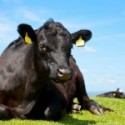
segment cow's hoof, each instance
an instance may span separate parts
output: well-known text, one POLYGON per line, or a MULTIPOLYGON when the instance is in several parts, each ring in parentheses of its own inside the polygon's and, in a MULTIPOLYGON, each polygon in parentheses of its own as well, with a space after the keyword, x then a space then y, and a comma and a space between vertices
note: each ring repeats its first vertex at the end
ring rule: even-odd
POLYGON ((71 113, 80 113, 81 107, 82 106, 76 103, 75 103, 73 104, 72 105, 71 113))
POLYGON ((103 115, 105 111, 114 111, 112 109, 99 105, 98 103, 93 100, 90 100, 89 102, 88 109, 92 114, 99 115, 103 115))

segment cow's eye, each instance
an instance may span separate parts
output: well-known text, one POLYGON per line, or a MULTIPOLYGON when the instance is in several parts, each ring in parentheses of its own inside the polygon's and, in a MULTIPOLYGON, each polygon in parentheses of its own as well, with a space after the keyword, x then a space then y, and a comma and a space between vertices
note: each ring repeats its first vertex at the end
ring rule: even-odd
POLYGON ((62 32, 61 35, 65 37, 67 34, 64 32, 62 32))
POLYGON ((47 48, 44 44, 40 43, 42 44, 39 44, 39 49, 41 53, 41 54, 45 54, 47 50, 47 48))

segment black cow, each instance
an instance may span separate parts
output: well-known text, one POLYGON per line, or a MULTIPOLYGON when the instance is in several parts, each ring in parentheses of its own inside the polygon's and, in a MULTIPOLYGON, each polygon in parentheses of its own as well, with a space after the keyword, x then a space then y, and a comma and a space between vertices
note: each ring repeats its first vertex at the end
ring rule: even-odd
MULTIPOLYGON (((103 114, 106 110, 109 110, 110 112, 110 109, 102 106, 93 100, 91 100, 88 96, 86 91, 84 79, 82 74, 76 63, 74 58, 71 56, 70 55, 69 63, 71 68, 73 72, 73 75, 71 79, 63 84, 59 82, 58 82, 51 84, 47 84, 46 89, 45 88, 43 92, 42 90, 36 104, 30 113, 27 117, 29 118, 36 119, 41 119, 54 120, 58 120, 67 112, 79 112, 80 110, 80 108, 89 110, 91 113, 99 115, 103 114), (79 104, 74 104, 74 102, 73 101, 75 97, 77 97, 79 104)), ((83 39, 84 39, 85 42, 90 39, 92 35, 90 30, 82 30, 78 32, 82 35, 82 39, 81 39, 80 37, 80 41, 76 44, 79 45, 84 45, 82 40, 83 39)))
MULTIPOLYGON (((69 59, 72 46, 71 40, 73 42, 78 39, 80 34, 82 33, 78 32, 74 34, 70 34, 67 30, 61 23, 55 22, 53 20, 49 20, 41 27, 38 30, 34 31, 31 26, 30 26, 26 24, 20 24, 18 27, 18 31, 22 38, 20 37, 9 45, 2 54, 0 58, 0 119, 9 119, 17 117, 22 118, 28 118, 28 115, 36 103, 36 101, 40 96, 39 97, 41 91, 42 94, 48 85, 50 85, 50 87, 46 89, 51 89, 51 88, 51 84, 55 84, 55 81, 62 82, 64 82, 70 79, 72 74, 71 69, 69 66, 69 59)), ((42 102, 45 100, 41 100, 42 102)))
POLYGON ((118 88, 117 90, 113 91, 106 92, 101 94, 97 95, 99 97, 103 97, 116 98, 123 98, 121 99, 125 98, 125 94, 122 90, 118 88))

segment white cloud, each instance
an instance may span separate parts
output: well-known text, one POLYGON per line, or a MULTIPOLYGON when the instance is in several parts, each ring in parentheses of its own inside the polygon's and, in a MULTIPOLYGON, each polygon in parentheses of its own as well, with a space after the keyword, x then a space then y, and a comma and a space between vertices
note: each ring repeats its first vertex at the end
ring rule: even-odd
MULTIPOLYGON (((0 16, 1 14, 0 19, 0 42, 2 45, 0 46, 3 46, 7 44, 7 43, 12 41, 13 40, 18 37, 17 34, 18 36, 17 30, 16 32, 17 26, 18 24, 23 21, 25 22, 27 20, 35 22, 40 22, 42 25, 42 21, 46 22, 39 16, 41 14, 36 13, 25 8, 25 9, 21 7, 22 8, 19 8, 15 11, 12 13, 16 16, 13 17, 12 15, 5 11, 0 10, 0 16)), ((5 0, 4 2, 10 2, 9 0, 5 0)), ((4 48, 0 47, 1 50, 4 50, 2 49, 4 48)), ((12 0, 15 1, 16 3, 16 0, 12 0)))
POLYGON ((38 22, 42 23, 46 21, 46 19, 44 19, 47 14, 46 10, 32 10, 28 8, 24 7, 20 7, 20 9, 19 7, 16 13, 21 17, 19 18, 21 18, 35 22, 37 22, 40 23, 38 22))
POLYGON ((27 9, 22 9, 24 10, 21 10, 22 15, 27 19, 34 21, 41 22, 44 20, 41 18, 42 17, 37 14, 27 9))
POLYGON ((104 80, 108 83, 116 83, 116 80, 109 78, 104 80))
POLYGON ((125 22, 125 18, 113 18, 105 19, 101 20, 103 19, 95 20, 94 18, 92 22, 91 19, 87 19, 91 21, 87 21, 87 22, 80 19, 81 20, 77 19, 77 20, 71 17, 71 18, 65 20, 61 20, 61 23, 62 21, 64 25, 69 29, 71 30, 69 31, 76 31, 74 30, 84 29, 82 28, 86 29, 90 29, 90 30, 96 27, 96 28, 101 27, 109 26, 114 25, 116 25, 118 23, 125 22))
POLYGON ((0 12, 0 16, 1 14, 0 18, 1 22, 0 20, 0 53, 4 51, 3 50, 7 47, 9 43, 18 37, 18 34, 16 30, 17 29, 16 25, 17 26, 16 22, 11 21, 11 17, 6 14, 7 13, 3 11, 3 13, 0 12))
POLYGON ((81 72, 83 75, 90 72, 88 71, 90 70, 88 70, 84 68, 84 69, 79 67, 81 72))
POLYGON ((13 38, 13 34, 16 33, 16 26, 13 24, 9 22, 4 22, 0 23, 0 44, 2 41, 4 45, 4 42, 6 42, 12 39, 13 38))
POLYGON ((118 34, 114 34, 102 36, 94 38, 95 41, 100 41, 105 40, 106 41, 110 39, 111 40, 118 39, 119 40, 125 37, 125 34, 123 33, 116 33, 118 34))
POLYGON ((5 35, 7 31, 8 32, 12 31, 13 27, 11 24, 4 23, 0 23, 0 34, 2 34, 1 37, 4 33, 5 35))
POLYGON ((96 52, 96 49, 90 46, 85 46, 84 49, 85 52, 96 52))
POLYGON ((103 83, 108 84, 106 83, 114 84, 118 82, 113 78, 103 77, 105 78, 101 78, 97 80, 99 83, 103 83))

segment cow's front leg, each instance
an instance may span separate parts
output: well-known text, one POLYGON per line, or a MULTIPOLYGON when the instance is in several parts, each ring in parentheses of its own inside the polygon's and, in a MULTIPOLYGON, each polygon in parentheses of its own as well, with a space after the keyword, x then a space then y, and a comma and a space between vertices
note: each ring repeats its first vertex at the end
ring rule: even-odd
POLYGON ((86 104, 86 106, 87 110, 88 110, 93 114, 97 115, 101 115, 104 114, 105 111, 114 111, 111 109, 98 104, 97 102, 93 100, 89 100, 86 104))

